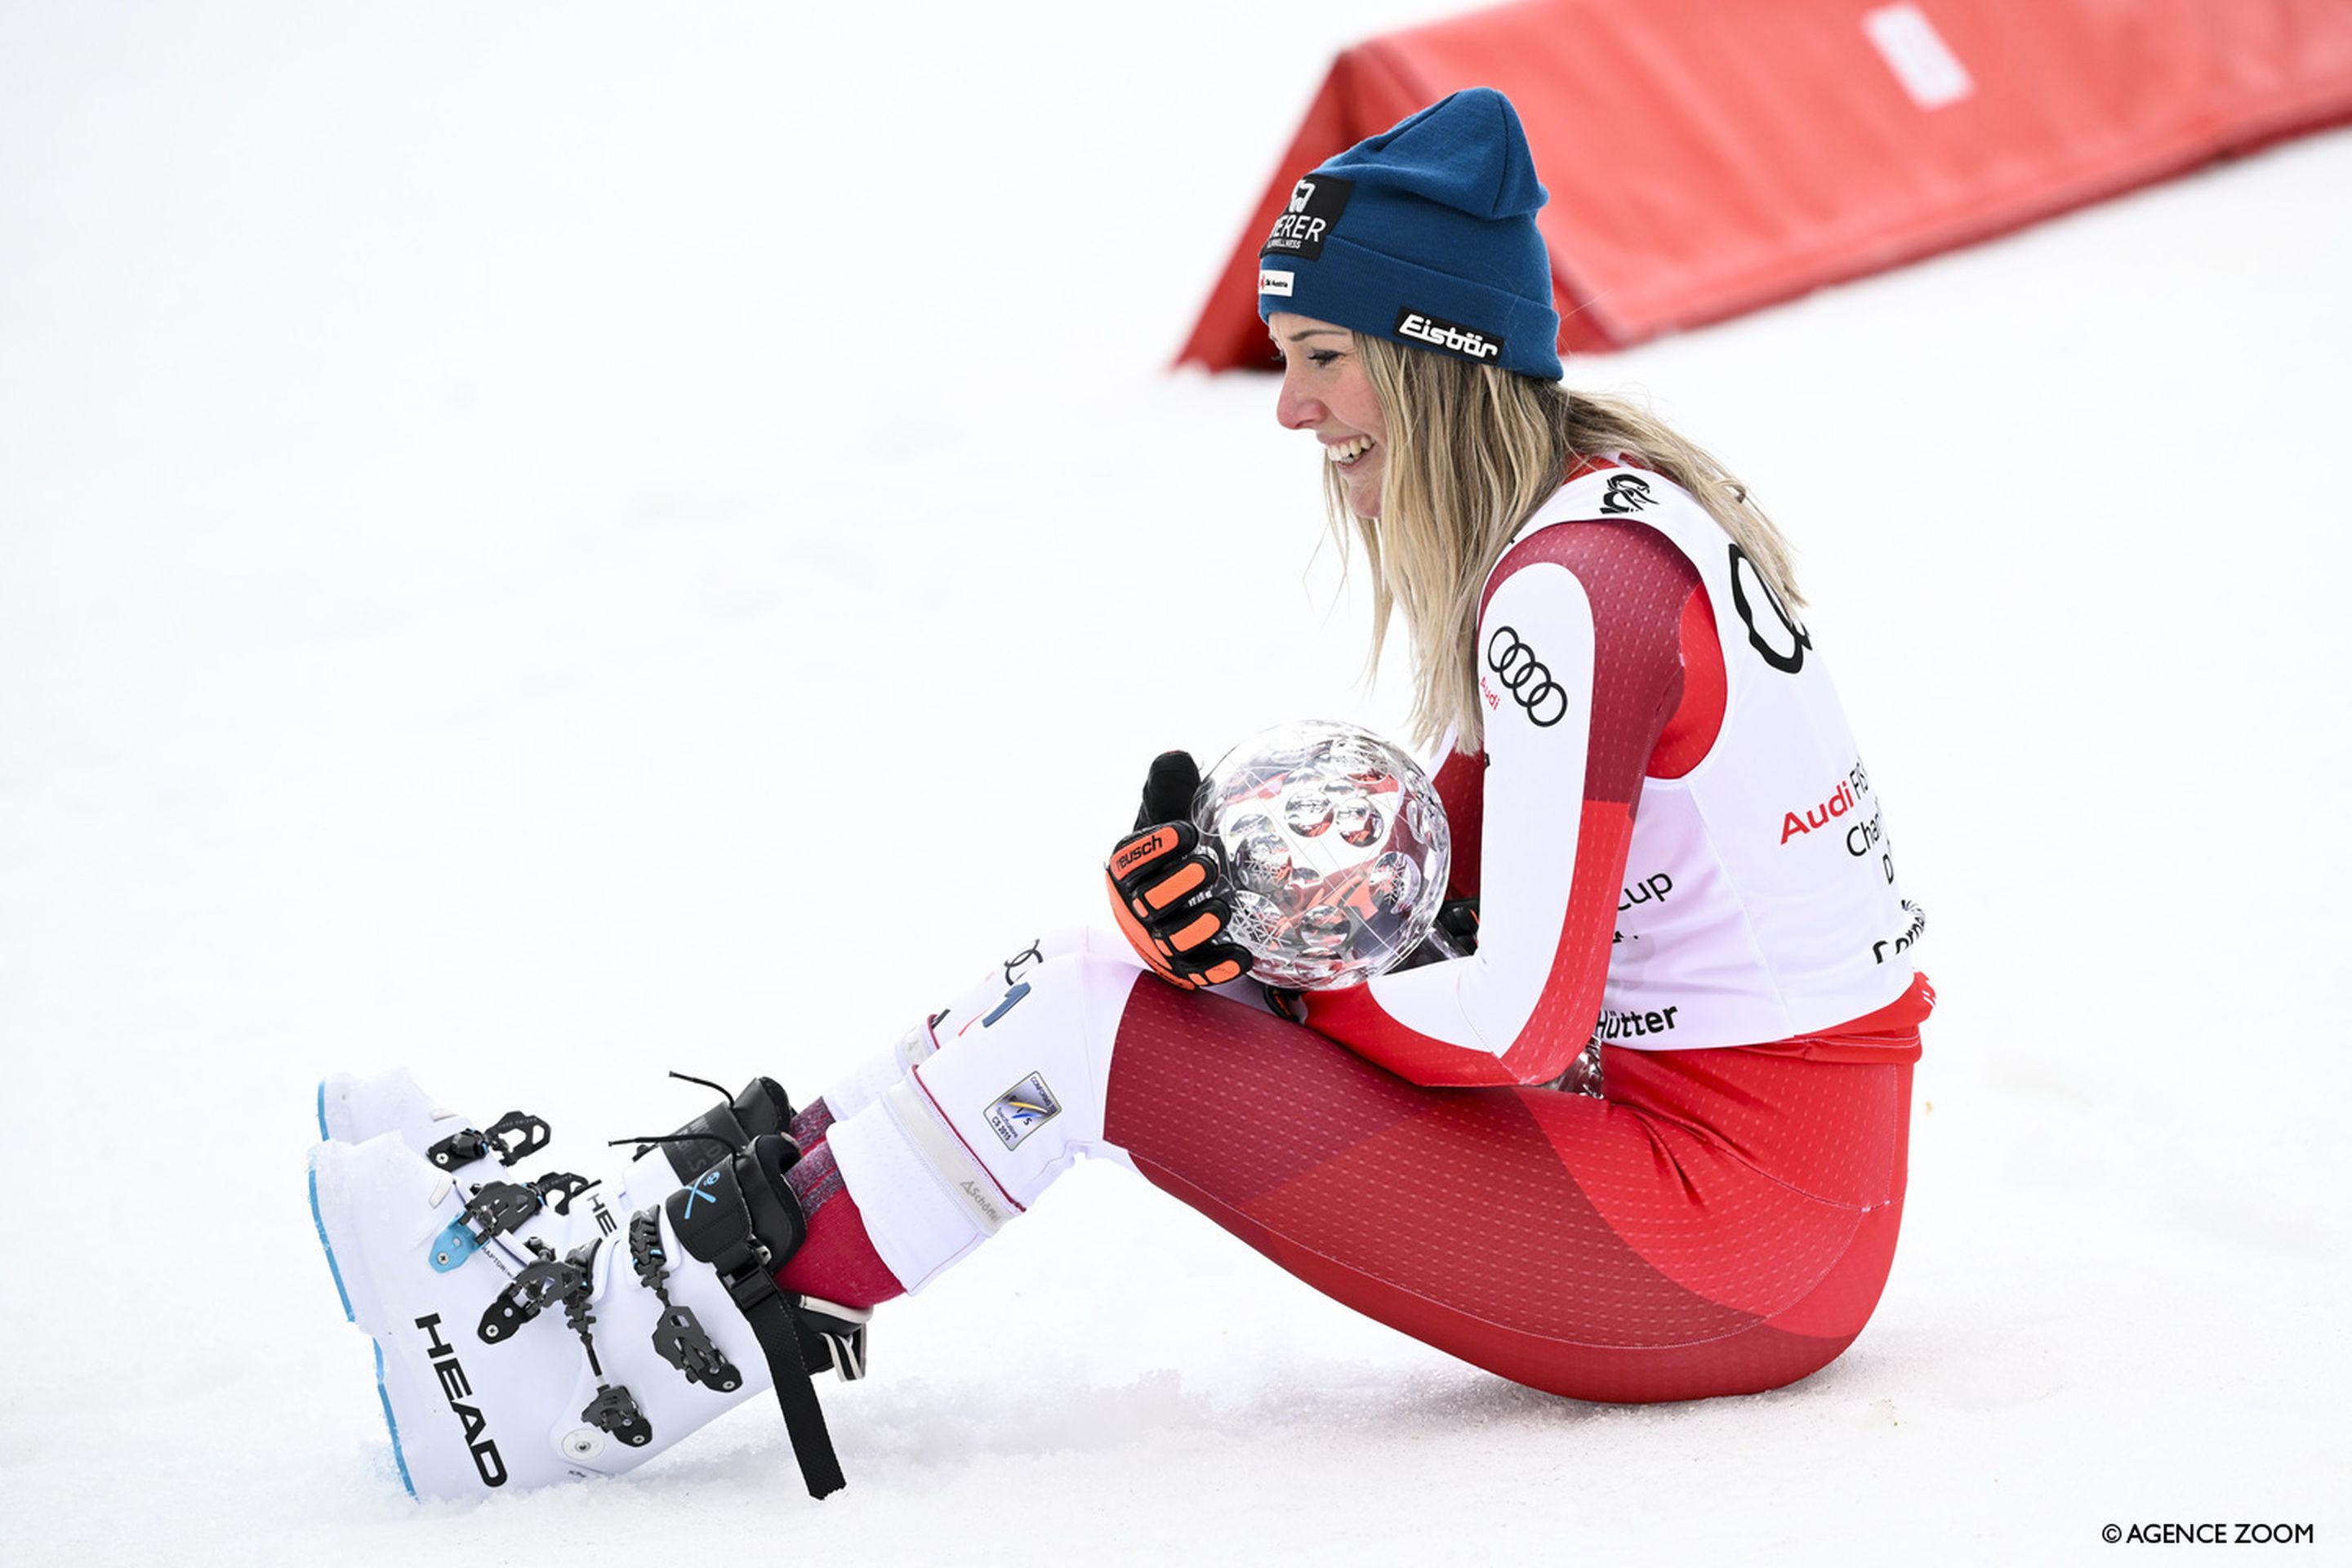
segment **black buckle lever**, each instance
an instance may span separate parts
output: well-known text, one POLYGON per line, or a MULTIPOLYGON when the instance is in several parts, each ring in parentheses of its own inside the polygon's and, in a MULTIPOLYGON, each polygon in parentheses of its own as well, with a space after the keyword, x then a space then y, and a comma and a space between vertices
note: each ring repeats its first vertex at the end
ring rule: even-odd
POLYGON ((427 1149, 427 1157, 438 1169, 453 1170, 494 1153, 502 1166, 511 1167, 527 1156, 544 1149, 551 1140, 551 1131, 545 1120, 517 1110, 506 1113, 484 1131, 467 1127, 435 1142, 427 1149))

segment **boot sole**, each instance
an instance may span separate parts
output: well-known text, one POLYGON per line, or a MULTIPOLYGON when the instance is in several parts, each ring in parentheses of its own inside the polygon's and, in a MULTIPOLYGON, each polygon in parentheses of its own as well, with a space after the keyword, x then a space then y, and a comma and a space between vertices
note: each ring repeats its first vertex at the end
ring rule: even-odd
MULTIPOLYGON (((417 1495, 406 1461, 390 1394, 385 1383, 385 1370, 382 1349, 371 1331, 371 1349, 373 1356, 376 1388, 402 1485, 412 1500, 417 1495)), ((357 1316, 320 1205, 316 1163, 306 1172, 310 1202, 317 1233, 348 1322, 357 1323, 357 1316)), ((323 1081, 320 1086, 320 1127, 324 1133, 323 1081)))

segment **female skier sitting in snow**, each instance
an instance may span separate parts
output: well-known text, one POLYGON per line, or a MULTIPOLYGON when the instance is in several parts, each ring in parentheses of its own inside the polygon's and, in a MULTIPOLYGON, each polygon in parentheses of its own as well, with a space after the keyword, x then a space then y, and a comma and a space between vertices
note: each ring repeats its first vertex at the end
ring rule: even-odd
POLYGON ((1108 868, 1121 935, 1076 932, 1024 949, 803 1111, 763 1079, 641 1157, 616 1190, 496 1179, 541 1131, 520 1117, 479 1131, 417 1097, 404 1077, 323 1086, 312 1194, 348 1309, 378 1342, 386 1406, 412 1488, 439 1497, 628 1469, 773 1380, 812 1491, 839 1485, 808 1373, 860 1374, 869 1310, 926 1283, 1012 1220, 1079 1154, 1119 1160, 1333 1298, 1505 1378, 1584 1400, 1675 1400, 1773 1389, 1823 1367, 1862 1330, 1887 1278, 1904 1197, 1911 1072, 1932 994, 1906 960, 1921 921, 1896 889, 1880 806, 1796 604, 1780 537, 1706 455, 1634 411, 1563 389, 1537 175, 1509 103, 1479 89, 1457 94, 1307 174, 1261 256, 1260 308, 1285 363, 1277 416, 1324 446, 1331 495, 1370 559, 1378 625, 1401 611, 1416 655, 1416 726, 1452 743, 1437 777, 1455 843, 1453 894, 1479 900, 1475 952, 1269 1005, 1226 933, 1221 869, 1183 820, 1190 759, 1164 757, 1108 868))

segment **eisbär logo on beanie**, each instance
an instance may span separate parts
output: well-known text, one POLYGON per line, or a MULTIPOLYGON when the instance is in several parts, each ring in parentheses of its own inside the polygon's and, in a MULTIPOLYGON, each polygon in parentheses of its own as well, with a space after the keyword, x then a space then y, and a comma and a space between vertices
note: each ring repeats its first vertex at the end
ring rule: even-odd
POLYGON ((1289 257, 1309 261, 1320 259, 1324 243, 1347 204, 1353 188, 1353 182, 1319 172, 1297 183, 1285 212, 1278 216, 1260 256, 1289 257))
POLYGON ((1393 331, 1395 336, 1482 363, 1498 362, 1506 349, 1503 337, 1432 316, 1409 308, 1400 310, 1393 331))

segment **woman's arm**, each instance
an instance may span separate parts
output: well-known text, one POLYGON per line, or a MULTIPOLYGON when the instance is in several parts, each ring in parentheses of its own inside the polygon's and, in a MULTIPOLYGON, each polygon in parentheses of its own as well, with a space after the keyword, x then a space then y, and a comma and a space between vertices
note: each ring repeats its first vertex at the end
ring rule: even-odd
POLYGON ((1365 986, 1306 995, 1308 1026, 1413 1081, 1427 1085, 1539 1084, 1565 1071, 1590 1038, 1606 981, 1633 816, 1654 755, 1696 760, 1721 715, 1722 671, 1712 617, 1696 568, 1665 536, 1638 522, 1576 521, 1543 528, 1511 550, 1490 578, 1477 635, 1487 763, 1478 837, 1479 948, 1475 955, 1383 975, 1365 986))

